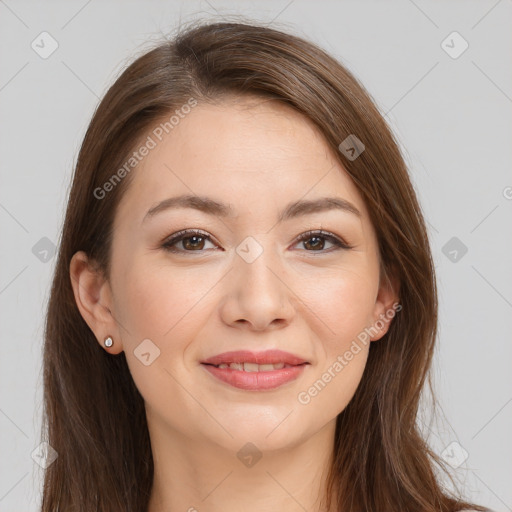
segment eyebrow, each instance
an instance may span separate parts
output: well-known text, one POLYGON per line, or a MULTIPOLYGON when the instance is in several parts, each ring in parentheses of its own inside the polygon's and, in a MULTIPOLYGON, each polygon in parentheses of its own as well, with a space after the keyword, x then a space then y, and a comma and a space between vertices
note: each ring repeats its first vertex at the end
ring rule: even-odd
MULTIPOLYGON (((207 214, 225 218, 225 217, 234 216, 234 210, 228 205, 224 204, 205 196, 189 195, 181 195, 174 197, 168 198, 160 202, 148 210, 143 220, 143 222, 159 213, 169 209, 190 208, 198 210, 207 214)), ((300 200, 289 203, 279 214, 277 222, 281 222, 304 215, 336 209, 362 217, 361 212, 351 203, 344 199, 336 197, 323 197, 312 200, 300 200)))

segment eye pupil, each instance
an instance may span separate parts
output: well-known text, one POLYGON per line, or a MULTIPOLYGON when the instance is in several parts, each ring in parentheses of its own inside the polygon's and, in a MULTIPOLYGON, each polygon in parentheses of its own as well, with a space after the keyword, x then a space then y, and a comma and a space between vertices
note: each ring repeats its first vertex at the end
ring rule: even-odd
POLYGON ((315 236, 310 238, 304 242, 306 246, 309 245, 311 246, 312 245, 318 248, 322 249, 324 244, 322 243, 323 239, 322 237, 315 236), (309 244, 309 240, 316 240, 317 242, 313 244, 309 244), (320 241, 320 246, 318 245, 318 241, 320 241))
MULTIPOLYGON (((204 243, 203 237, 199 236, 190 236, 183 239, 183 241, 184 247, 189 248, 190 248, 190 244, 189 241, 193 239, 197 242, 198 238, 199 240, 203 240, 203 245, 204 243)), ((191 248, 194 249, 194 248, 197 249, 198 247, 196 244, 195 246, 193 242, 191 248)), ((202 245, 201 247, 198 248, 202 248, 202 245)))
MULTIPOLYGON (((177 233, 161 246, 167 251, 173 253, 184 254, 187 252, 197 252, 202 254, 204 250, 204 244, 208 241, 212 242, 210 236, 191 230, 184 230, 181 232, 177 233), (181 244, 181 249, 177 246, 181 244)), ((347 249, 352 249, 346 243, 341 241, 335 236, 331 234, 322 232, 320 233, 306 232, 299 239, 305 249, 309 252, 317 252, 320 254, 329 253, 340 248, 347 249), (332 249, 324 252, 326 241, 336 246, 332 249)))

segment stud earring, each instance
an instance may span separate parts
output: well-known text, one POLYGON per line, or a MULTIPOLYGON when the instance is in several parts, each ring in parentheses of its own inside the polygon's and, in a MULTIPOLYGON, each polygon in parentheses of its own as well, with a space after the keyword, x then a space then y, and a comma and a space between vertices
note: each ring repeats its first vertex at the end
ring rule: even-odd
POLYGON ((104 341, 104 345, 107 347, 111 347, 113 344, 113 340, 111 336, 107 336, 104 341))

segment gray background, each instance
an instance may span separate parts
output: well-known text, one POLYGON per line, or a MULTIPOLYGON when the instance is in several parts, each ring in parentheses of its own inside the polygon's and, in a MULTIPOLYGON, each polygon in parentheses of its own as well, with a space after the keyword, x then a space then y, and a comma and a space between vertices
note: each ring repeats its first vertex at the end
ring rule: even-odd
POLYGON ((440 301, 440 330, 434 370, 437 396, 445 416, 432 423, 427 411, 421 421, 432 447, 452 464, 455 481, 470 499, 499 511, 512 511, 512 440, 512 383, 510 334, 512 330, 512 255, 511 238, 512 184, 511 165, 512 101, 512 1, 319 1, 231 2, 211 1, 121 2, 104 1, 30 2, 0 0, 0 128, 1 182, 0 197, 1 255, 0 276, 1 329, 0 414, 0 511, 38 510, 42 470, 30 456, 39 444, 41 405, 41 354, 44 314, 55 260, 51 250, 58 242, 73 164, 95 105, 122 68, 146 47, 144 43, 174 29, 179 21, 200 17, 223 19, 239 14, 254 20, 275 21, 276 26, 313 40, 342 61, 366 86, 399 139, 428 222, 438 278, 440 301), (49 38, 40 43, 45 30, 58 42, 58 49, 45 60, 31 48, 32 42, 50 49, 49 38), (447 36, 456 31, 470 46, 455 59, 463 40, 447 36))

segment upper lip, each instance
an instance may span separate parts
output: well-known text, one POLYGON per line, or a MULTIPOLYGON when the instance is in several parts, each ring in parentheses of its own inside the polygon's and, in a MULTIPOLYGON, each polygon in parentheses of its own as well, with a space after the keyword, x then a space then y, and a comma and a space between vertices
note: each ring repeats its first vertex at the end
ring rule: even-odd
POLYGON ((304 359, 291 353, 279 350, 269 350, 258 352, 254 352, 246 350, 242 350, 238 351, 232 351, 219 354, 200 362, 204 364, 218 365, 223 363, 227 364, 234 363, 242 363, 246 362, 251 363, 255 363, 260 365, 265 364, 272 364, 283 363, 291 365, 299 365, 308 362, 304 359))

